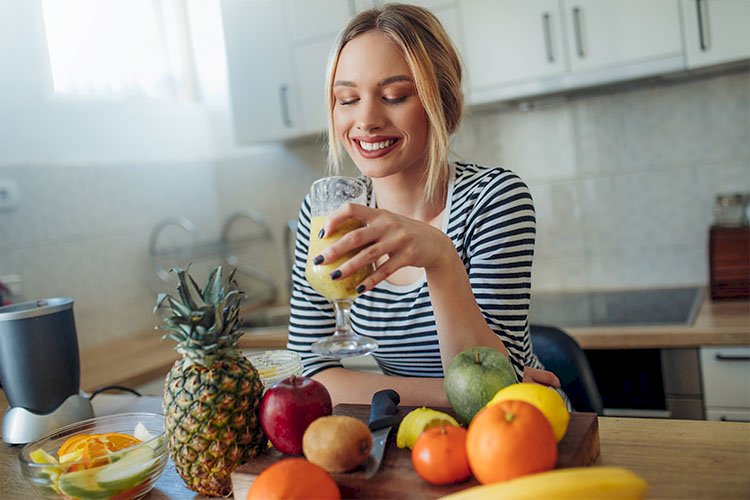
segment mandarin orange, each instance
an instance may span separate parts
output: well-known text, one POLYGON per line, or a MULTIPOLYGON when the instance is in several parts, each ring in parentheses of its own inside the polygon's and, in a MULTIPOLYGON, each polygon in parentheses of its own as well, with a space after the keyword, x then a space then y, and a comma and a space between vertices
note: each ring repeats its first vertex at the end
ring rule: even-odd
POLYGON ((268 467, 258 475, 247 494, 246 500, 297 500, 313 498, 324 500, 340 500, 340 490, 330 475, 322 468, 303 458, 286 458, 268 467))
POLYGON ((412 464, 420 477, 431 484, 444 485, 460 482, 470 478, 471 472, 466 451, 466 442, 467 430, 461 427, 446 425, 442 425, 425 430, 416 441, 412 450, 412 464))
POLYGON ((557 458, 557 445, 552 427, 542 412, 527 402, 508 400, 483 408, 472 420, 468 429, 466 446, 468 458, 472 473, 483 484, 494 483, 533 473, 546 471, 554 468, 557 458))

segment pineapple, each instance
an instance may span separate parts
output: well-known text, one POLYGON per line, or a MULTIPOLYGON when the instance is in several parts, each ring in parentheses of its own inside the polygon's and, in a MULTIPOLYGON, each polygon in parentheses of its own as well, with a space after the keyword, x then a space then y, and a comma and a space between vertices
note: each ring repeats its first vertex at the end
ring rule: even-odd
POLYGON ((176 288, 179 297, 160 293, 154 311, 164 307, 169 313, 159 329, 167 331, 163 338, 171 338, 177 342, 176 350, 183 356, 174 364, 166 379, 163 407, 169 452, 178 472, 190 489, 206 496, 228 496, 232 490, 230 474, 237 466, 267 449, 267 442, 260 425, 258 412, 263 391, 263 384, 256 369, 237 349, 238 338, 244 333, 240 331, 239 310, 243 295, 238 289, 233 270, 222 284, 222 267, 217 267, 211 273, 205 287, 202 291, 187 270, 173 269, 178 275, 179 283, 176 288))

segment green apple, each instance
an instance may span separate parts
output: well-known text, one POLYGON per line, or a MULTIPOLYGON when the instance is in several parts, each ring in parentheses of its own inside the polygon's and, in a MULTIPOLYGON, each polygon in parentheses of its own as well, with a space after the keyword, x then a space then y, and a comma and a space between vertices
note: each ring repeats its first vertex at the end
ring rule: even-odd
POLYGON ((499 390, 517 382, 516 374, 508 358, 496 349, 481 346, 470 348, 456 355, 449 366, 445 374, 444 385, 447 397, 454 411, 462 423, 468 424, 477 412, 484 407, 499 390))

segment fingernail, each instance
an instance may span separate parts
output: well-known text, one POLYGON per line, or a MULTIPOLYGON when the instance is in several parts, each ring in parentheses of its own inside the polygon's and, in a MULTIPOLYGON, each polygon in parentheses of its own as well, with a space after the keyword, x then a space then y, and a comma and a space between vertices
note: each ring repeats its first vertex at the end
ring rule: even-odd
POLYGON ((324 237, 325 233, 325 229, 323 228, 322 227, 318 234, 318 238, 322 239, 324 237))
POLYGON ((322 255, 317 255, 313 260, 313 264, 315 265, 319 265, 323 262, 324 258, 322 255))
POLYGON ((356 287, 355 292, 356 290, 356 293, 360 294, 364 292, 366 288, 365 285, 361 284, 360 285, 356 287))
POLYGON ((333 280, 335 280, 339 278, 342 274, 342 272, 341 271, 337 269, 330 274, 330 278, 333 280))

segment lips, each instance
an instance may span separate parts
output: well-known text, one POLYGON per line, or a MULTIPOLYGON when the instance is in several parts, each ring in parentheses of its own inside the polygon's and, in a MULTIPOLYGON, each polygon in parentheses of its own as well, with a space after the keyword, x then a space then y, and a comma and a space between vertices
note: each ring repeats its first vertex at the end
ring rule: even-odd
POLYGON ((396 148, 400 142, 400 139, 396 137, 377 136, 375 137, 353 137, 352 141, 359 153, 363 158, 370 159, 380 158, 388 154, 396 148))

